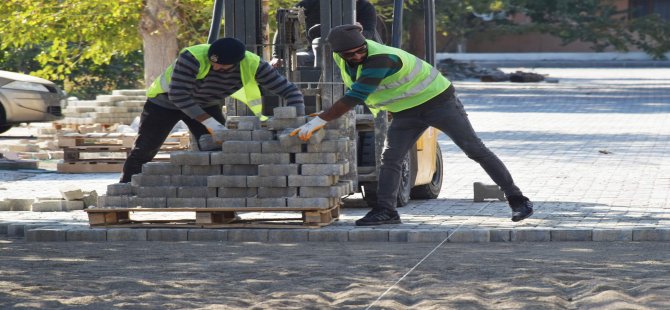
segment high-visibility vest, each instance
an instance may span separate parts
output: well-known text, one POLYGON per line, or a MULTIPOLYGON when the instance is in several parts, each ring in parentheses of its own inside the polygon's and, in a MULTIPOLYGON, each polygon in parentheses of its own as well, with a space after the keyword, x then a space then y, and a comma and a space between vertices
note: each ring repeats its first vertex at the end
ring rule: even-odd
MULTIPOLYGON (((436 96, 448 88, 452 83, 442 75, 440 71, 421 59, 403 50, 378 43, 367 39, 368 56, 380 54, 389 54, 398 56, 402 62, 402 68, 395 73, 383 79, 373 93, 368 96, 365 103, 375 116, 381 110, 397 112, 411 108, 422 104, 436 96)), ((344 84, 350 89, 354 81, 346 71, 347 62, 339 54, 333 53, 334 60, 340 69, 344 84)), ((363 65, 357 65, 356 80, 360 77, 363 65)))
MULTIPOLYGON (((242 84, 243 87, 230 96, 245 103, 254 114, 262 120, 267 120, 268 118, 262 114, 262 99, 261 92, 255 77, 260 61, 260 57, 253 53, 246 51, 245 56, 240 63, 240 67, 242 84)), ((180 51, 180 54, 188 51, 195 57, 199 64, 199 68, 195 79, 202 80, 208 74, 212 66, 208 58, 208 52, 210 44, 201 44, 185 48, 180 51)), ((162 93, 168 93, 171 79, 174 68, 174 63, 168 67, 166 71, 153 81, 147 92, 147 97, 153 98, 162 93)))

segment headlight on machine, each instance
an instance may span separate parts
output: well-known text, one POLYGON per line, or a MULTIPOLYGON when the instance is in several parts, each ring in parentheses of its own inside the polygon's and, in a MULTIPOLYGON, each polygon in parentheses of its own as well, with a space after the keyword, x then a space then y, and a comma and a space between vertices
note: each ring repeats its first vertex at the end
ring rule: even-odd
POLYGON ((41 84, 22 81, 14 81, 2 86, 2 88, 20 90, 34 91, 43 92, 49 92, 48 88, 44 85, 41 84))

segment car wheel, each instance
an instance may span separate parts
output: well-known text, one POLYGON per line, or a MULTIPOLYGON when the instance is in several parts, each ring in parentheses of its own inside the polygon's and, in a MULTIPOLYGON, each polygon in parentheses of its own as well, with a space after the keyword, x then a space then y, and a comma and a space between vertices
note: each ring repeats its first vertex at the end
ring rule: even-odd
POLYGON ((436 148, 436 170, 430 183, 423 185, 419 185, 412 188, 411 193, 411 197, 414 199, 436 199, 440 193, 443 180, 443 162, 441 149, 440 149, 439 144, 436 148))
POLYGON ((14 126, 10 125, 0 125, 0 134, 4 133, 11 129, 14 126))
MULTIPOLYGON (((408 153, 403 161, 400 176, 400 183, 397 198, 397 202, 396 207, 404 207, 409 203, 410 199, 411 185, 412 182, 411 178, 412 174, 410 168, 410 157, 408 153)), ((377 204, 377 182, 370 182, 363 185, 364 189, 364 193, 363 197, 365 201, 369 207, 374 208, 377 204)))

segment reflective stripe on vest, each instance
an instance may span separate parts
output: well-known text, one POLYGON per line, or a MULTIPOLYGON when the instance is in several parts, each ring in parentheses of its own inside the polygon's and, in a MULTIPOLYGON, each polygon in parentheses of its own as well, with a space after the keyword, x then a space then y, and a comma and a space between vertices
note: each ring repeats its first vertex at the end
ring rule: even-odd
MULTIPOLYGON (((255 77, 256 72, 260 63, 260 57, 253 53, 246 51, 245 56, 239 65, 242 84, 243 87, 230 96, 245 103, 254 114, 262 120, 267 120, 268 118, 262 114, 262 98, 260 90, 255 77)), ((189 51, 195 57, 199 64, 199 68, 195 79, 201 80, 204 79, 211 69, 211 64, 207 57, 210 44, 201 44, 182 49, 179 54, 189 51)), ((154 98, 160 94, 169 92, 169 86, 174 68, 174 63, 167 68, 165 72, 154 81, 146 93, 149 98, 154 98)))
MULTIPOLYGON (((397 55, 402 62, 402 68, 397 72, 383 79, 375 91, 369 95, 365 102, 375 116, 379 110, 385 110, 393 112, 397 112, 417 106, 429 100, 448 88, 451 83, 436 69, 429 64, 415 56, 403 50, 383 45, 373 41, 366 40, 368 47, 368 56, 380 54, 386 54, 397 55)), ((346 61, 334 52, 334 59, 341 71, 342 79, 349 89, 354 82, 346 71, 346 61)), ((362 65, 357 65, 356 80, 361 76, 362 65)))

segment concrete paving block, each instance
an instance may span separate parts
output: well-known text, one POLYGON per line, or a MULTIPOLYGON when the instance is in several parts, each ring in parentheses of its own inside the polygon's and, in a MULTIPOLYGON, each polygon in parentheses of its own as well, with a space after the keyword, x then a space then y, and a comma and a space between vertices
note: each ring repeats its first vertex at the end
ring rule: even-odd
POLYGON ((67 241, 66 236, 67 230, 72 228, 64 225, 59 225, 57 226, 45 226, 37 228, 27 230, 25 233, 25 240, 28 242, 62 242, 67 241))
POLYGON ((3 200, 1 201, 0 202, 0 211, 11 211, 11 208, 8 202, 4 200, 3 200))
POLYGON ((131 207, 154 208, 167 208, 167 197, 131 197, 128 206, 131 207))
POLYGON ((63 199, 70 201, 75 200, 80 200, 84 198, 84 194, 80 187, 73 186, 68 186, 59 188, 61 194, 63 199))
POLYGON ((335 185, 339 180, 339 176, 328 176, 324 175, 320 176, 315 176, 293 175, 288 175, 288 186, 292 186, 303 187, 301 186, 310 187, 319 187, 324 186, 326 187, 335 185))
POLYGON ((298 193, 300 197, 307 198, 333 198, 340 197, 346 194, 341 186, 323 186, 325 187, 317 186, 308 186, 304 187, 299 187, 298 193))
POLYGON ((388 230, 384 229, 376 229, 366 228, 358 229, 349 230, 349 241, 356 242, 389 242, 389 235, 388 230))
POLYGON ((439 243, 446 240, 449 235, 449 231, 441 230, 415 230, 413 231, 409 231, 407 235, 407 242, 416 243, 423 243, 427 242, 434 243, 439 243))
POLYGON ((257 175, 258 173, 258 165, 254 164, 244 165, 241 164, 237 165, 229 165, 226 164, 222 165, 222 175, 243 175, 247 176, 252 175, 257 175))
POLYGON ((177 165, 166 162, 147 162, 142 167, 142 174, 153 175, 177 175, 181 174, 181 165, 177 165))
POLYGON ((269 176, 265 177, 257 176, 247 176, 247 186, 252 187, 287 187, 287 176, 269 176))
POLYGON ((323 129, 315 132, 312 135, 308 140, 306 143, 309 144, 320 144, 325 138, 327 133, 325 132, 328 131, 323 129))
POLYGON ((633 229, 633 241, 670 241, 670 229, 633 229))
POLYGON ((323 129, 319 131, 325 132, 324 140, 338 140, 344 138, 343 134, 340 129, 323 129))
POLYGON ((258 192, 257 197, 260 198, 279 198, 283 197, 287 198, 289 197, 293 197, 297 195, 297 187, 267 187, 263 186, 258 188, 258 192))
POLYGON ((490 242, 510 242, 511 240, 511 230, 507 229, 491 229, 489 232, 490 238, 490 242))
POLYGON ((516 242, 547 242, 551 240, 551 229, 515 229, 511 231, 511 241, 516 242))
POLYGON ((277 107, 273 109, 273 116, 274 118, 283 119, 290 119, 298 117, 296 108, 292 106, 288 106, 284 107, 277 107))
POLYGON ((632 241, 633 235, 633 229, 593 229, 592 234, 592 239, 594 242, 613 241, 632 241))
POLYGON ((298 164, 333 164, 337 163, 338 159, 337 153, 296 153, 295 156, 295 162, 298 164))
POLYGON ((289 119, 270 118, 266 123, 268 129, 281 131, 280 130, 297 128, 305 124, 306 122, 305 118, 301 117, 289 119))
POLYGON ((10 208, 10 211, 31 211, 31 207, 35 199, 16 199, 10 198, 5 200, 8 204, 10 208))
POLYGON ((136 188, 137 195, 135 196, 144 198, 147 197, 166 197, 173 198, 177 197, 177 186, 141 186, 136 188))
POLYGON ((302 146, 299 144, 287 146, 283 145, 280 141, 263 141, 261 147, 261 153, 298 153, 302 152, 302 146))
POLYGON ((489 242, 490 238, 489 229, 460 229, 453 232, 449 237, 448 242, 455 243, 470 243, 489 242))
POLYGON ((258 176, 262 177, 267 176, 289 176, 298 174, 299 164, 262 164, 258 166, 258 176))
POLYGON ((551 237, 551 241, 592 241, 592 229, 557 229, 550 232, 551 237))
POLYGON ((132 189, 132 185, 129 183, 113 183, 115 184, 111 184, 107 185, 106 195, 109 196, 128 196, 133 194, 132 189))
POLYGON ((205 242, 219 242, 228 241, 228 230, 202 229, 190 229, 188 232, 188 241, 205 242))
POLYGON ((310 230, 308 234, 309 240, 311 242, 347 242, 349 239, 349 231, 345 230, 325 230, 310 230))
POLYGON ((228 241, 235 242, 268 242, 269 230, 267 229, 239 229, 237 230, 228 230, 228 241))
POLYGON ((329 198, 310 198, 292 197, 288 197, 287 200, 287 207, 294 207, 298 208, 303 207, 307 208, 307 207, 311 208, 326 209, 334 206, 332 202, 333 200, 329 198))
POLYGON ((485 184, 481 182, 473 182, 473 192, 474 190, 473 201, 476 202, 482 202, 488 199, 494 199, 502 201, 506 201, 504 193, 497 184, 485 184))
POLYGON ((246 207, 273 208, 284 208, 287 206, 286 202, 287 198, 246 198, 246 207))
POLYGON ((408 242, 408 232, 411 230, 405 229, 389 229, 389 242, 408 242))
POLYGON ((263 142, 257 141, 225 141, 222 145, 222 153, 261 153, 261 143, 263 142))
POLYGON ((211 156, 211 165, 224 165, 245 164, 250 164, 250 157, 248 153, 234 153, 214 152, 211 156))
POLYGON ((217 176, 211 176, 207 177, 207 187, 235 188, 244 188, 248 187, 247 180, 248 176, 242 175, 221 175, 217 176))
POLYGON ((206 176, 213 175, 217 175, 221 174, 221 165, 212 164, 204 166, 184 165, 182 168, 182 175, 202 175, 206 176))
POLYGON ((82 200, 83 203, 85 208, 89 207, 93 207, 97 206, 97 202, 98 196, 97 191, 94 190, 87 193, 85 193, 84 197, 82 200))
POLYGON ((61 202, 62 210, 63 211, 72 211, 83 210, 85 207, 84 201, 80 200, 70 201, 65 200, 61 202))
POLYGON ((170 152, 170 163, 177 165, 210 165, 210 156, 211 152, 204 152, 182 151, 176 152, 170 152))
POLYGON ((136 174, 131 177, 131 184, 133 187, 137 187, 162 186, 169 185, 171 181, 171 175, 150 175, 136 174))
POLYGON ((349 138, 343 138, 338 140, 324 140, 320 142, 322 143, 316 144, 307 144, 307 152, 312 153, 347 153, 349 148, 349 138))
POLYGON ((189 229, 174 229, 168 228, 164 229, 156 228, 151 228, 153 229, 148 229, 147 234, 147 241, 166 241, 170 242, 187 241, 188 239, 188 235, 189 229))
POLYGON ((219 187, 218 190, 217 197, 224 198, 242 198, 255 197, 257 194, 257 188, 245 187, 241 187, 237 188, 233 187, 219 187))
POLYGON ((206 202, 207 198, 167 198, 167 208, 206 208, 207 206, 206 202))
MULTIPOLYGON (((178 187, 177 190, 177 198, 199 198, 208 197, 208 187, 196 186, 188 186, 184 187, 178 187)), ((214 194, 215 198, 216 194, 214 194)))
POLYGON ((248 130, 257 129, 261 127, 261 122, 259 118, 255 116, 231 116, 233 115, 227 117, 226 122, 226 126, 231 129, 230 131, 248 130))
POLYGON ((11 223, 9 222, 0 222, 0 235, 7 235, 8 227, 11 223))
POLYGON ((345 175, 345 170, 343 162, 336 164, 303 164, 301 167, 301 175, 319 176, 320 175, 345 175))
POLYGON ((251 140, 254 141, 268 141, 275 140, 274 132, 273 131, 265 130, 255 130, 251 132, 251 140))
POLYGON ((220 142, 221 141, 252 141, 251 136, 252 138, 251 132, 253 131, 239 130, 227 130, 225 131, 216 132, 216 138, 218 138, 220 142))
POLYGON ((103 195, 98 197, 98 206, 108 208, 112 207, 121 208, 126 208, 129 206, 130 200, 130 196, 107 196, 103 195))
POLYGON ((107 230, 107 241, 112 242, 140 241, 147 241, 147 229, 120 228, 113 228, 107 230))
POLYGON ((275 229, 269 230, 268 237, 268 241, 271 242, 286 243, 305 242, 309 240, 309 230, 305 229, 288 229, 284 230, 275 229))
MULTIPOLYGON (((172 175, 169 185, 180 187, 178 186, 207 186, 207 178, 210 176, 202 175, 172 175)), ((167 185, 166 183, 162 185, 167 185)))
POLYGON ((53 222, 17 222, 11 223, 7 226, 7 237, 25 237, 25 232, 29 230, 46 226, 51 226, 59 223, 53 222))
POLYGON ((260 153, 250 153, 250 163, 258 165, 263 164, 291 164, 290 153, 266 153, 268 154, 260 153))
POLYGON ((96 242, 107 241, 107 229, 101 229, 79 228, 74 228, 66 231, 66 241, 75 241, 96 242))
POLYGON ((35 212, 59 212, 63 210, 62 201, 60 200, 49 200, 45 201, 38 201, 33 203, 32 207, 32 211, 35 212))
POLYGON ((228 208, 232 207, 237 208, 242 208, 246 207, 246 198, 207 198, 206 207, 209 208, 228 208))
POLYGON ((289 148, 297 145, 298 146, 302 145, 304 142, 299 139, 297 135, 293 136, 290 135, 293 130, 294 129, 287 129, 280 131, 277 135, 277 139, 284 147, 289 148))

